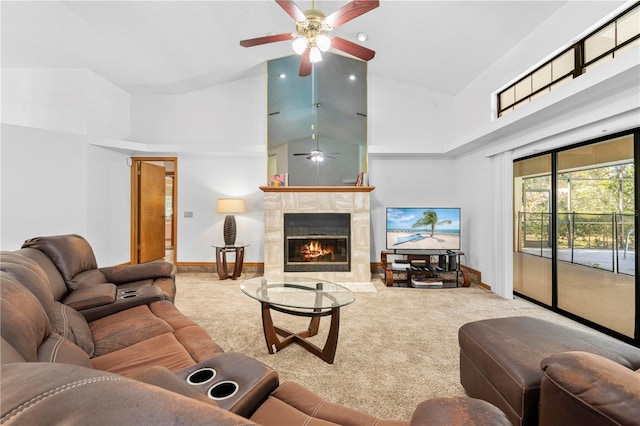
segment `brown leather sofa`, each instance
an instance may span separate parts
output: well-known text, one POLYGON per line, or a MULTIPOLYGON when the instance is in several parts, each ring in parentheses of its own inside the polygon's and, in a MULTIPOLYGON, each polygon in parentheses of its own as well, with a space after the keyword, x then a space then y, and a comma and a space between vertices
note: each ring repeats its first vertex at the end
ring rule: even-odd
POLYGON ((119 290, 150 286, 159 288, 169 300, 174 301, 176 292, 175 281, 175 271, 173 265, 167 262, 154 262, 142 264, 104 267, 98 268, 94 253, 88 241, 81 236, 73 234, 31 238, 24 243, 22 247, 36 249, 45 254, 54 265, 63 279, 69 292, 88 285, 111 283, 119 290))
POLYGON ((126 283, 126 290, 118 288, 116 300, 79 310, 63 303, 78 290, 93 295, 91 286, 104 287, 105 282, 78 280, 78 275, 97 276, 94 264, 73 263, 73 241, 84 245, 83 239, 66 236, 60 239, 65 250, 53 252, 40 239, 37 246, 30 243, 20 250, 0 253, 1 302, 0 306, 1 358, 0 422, 8 424, 187 424, 338 425, 509 424, 501 411, 487 402, 470 398, 444 398, 425 401, 417 408, 411 421, 383 420, 327 401, 298 384, 291 382, 280 383, 277 373, 269 367, 245 355, 223 351, 203 329, 179 312, 162 291, 149 298, 142 294, 124 299, 125 291, 140 291, 156 288, 140 274, 141 287, 126 283), (59 270, 61 251, 67 269, 59 270), (70 281, 79 282, 75 289, 70 288, 70 281), (115 307, 123 299, 127 304, 115 307))
POLYGON ((535 318, 521 316, 483 320, 465 324, 459 330, 461 382, 469 396, 490 402, 502 410, 514 425, 551 425, 586 424, 591 425, 640 424, 640 349, 610 337, 586 332, 535 318))

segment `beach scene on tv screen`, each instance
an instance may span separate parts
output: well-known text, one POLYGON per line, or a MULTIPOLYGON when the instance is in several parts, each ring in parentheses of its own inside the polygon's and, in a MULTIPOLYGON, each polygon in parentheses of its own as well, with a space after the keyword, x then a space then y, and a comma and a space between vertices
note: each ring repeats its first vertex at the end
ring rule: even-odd
POLYGON ((387 249, 425 250, 454 250, 460 248, 460 209, 456 208, 387 208, 387 249))

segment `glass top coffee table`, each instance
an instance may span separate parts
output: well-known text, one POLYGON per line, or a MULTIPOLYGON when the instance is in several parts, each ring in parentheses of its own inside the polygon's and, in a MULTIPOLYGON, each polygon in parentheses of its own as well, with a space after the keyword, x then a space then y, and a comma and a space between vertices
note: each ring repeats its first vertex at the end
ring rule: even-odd
POLYGON ((247 281, 240 286, 242 292, 261 303, 264 334, 269 353, 273 354, 294 342, 298 344, 328 363, 333 363, 337 346, 339 326, 340 308, 349 304, 355 300, 355 294, 345 287, 325 280, 302 277, 271 278, 259 277, 247 281), (271 314, 271 310, 293 315, 311 318, 308 329, 301 332, 296 333, 274 326, 271 314), (311 342, 307 338, 317 335, 320 321, 322 316, 331 316, 331 322, 327 340, 322 349, 311 342), (282 341, 277 335, 283 336, 282 341))

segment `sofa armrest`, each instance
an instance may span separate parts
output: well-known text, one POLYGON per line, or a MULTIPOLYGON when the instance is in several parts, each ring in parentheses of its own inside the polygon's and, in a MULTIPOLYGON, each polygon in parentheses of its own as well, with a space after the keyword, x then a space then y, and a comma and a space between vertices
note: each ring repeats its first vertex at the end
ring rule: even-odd
POLYGON ((117 287, 111 283, 101 283, 99 284, 83 285, 70 292, 62 301, 62 303, 76 310, 81 310, 113 303, 116 299, 117 287))
POLYGON ((127 376, 144 383, 156 386, 206 403, 211 405, 218 406, 213 400, 208 397, 198 389, 190 385, 183 379, 167 368, 162 366, 155 366, 145 370, 139 370, 127 376))
POLYGON ((450 398, 436 398, 424 401, 420 403, 414 412, 411 421, 411 425, 415 426, 430 425, 477 425, 510 426, 511 423, 506 416, 500 409, 485 401, 477 399, 465 397, 452 397, 450 398))
POLYGON ((87 323, 118 312, 138 306, 149 304, 153 302, 168 299, 161 289, 153 286, 144 286, 136 288, 123 288, 118 289, 114 284, 110 284, 116 288, 116 293, 115 302, 87 308, 78 311, 85 317, 87 323))
POLYGON ((540 410, 540 424, 551 425, 571 424, 608 425, 613 422, 617 424, 640 425, 640 374, 604 357, 590 353, 576 351, 557 354, 544 359, 540 364, 544 373, 541 385, 540 410))
POLYGON ((173 265, 167 262, 151 262, 151 263, 128 265, 105 267, 99 268, 100 272, 106 277, 107 281, 117 285, 149 279, 164 278, 169 278, 174 277, 175 273, 173 265))
POLYGON ((209 425, 231 426, 255 424, 239 416, 198 400, 126 377, 87 368, 65 364, 44 362, 25 362, 2 365, 0 370, 1 388, 12 390, 0 393, 0 406, 2 422, 9 424, 134 424, 209 425))

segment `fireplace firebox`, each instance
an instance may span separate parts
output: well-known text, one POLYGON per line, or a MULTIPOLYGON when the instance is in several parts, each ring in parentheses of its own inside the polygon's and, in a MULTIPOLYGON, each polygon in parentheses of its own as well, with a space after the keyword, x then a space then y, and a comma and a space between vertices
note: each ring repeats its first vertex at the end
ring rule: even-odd
POLYGON ((332 271, 336 272, 347 271, 351 270, 350 237, 350 227, 351 219, 349 213, 284 213, 284 272, 305 272, 332 271))

